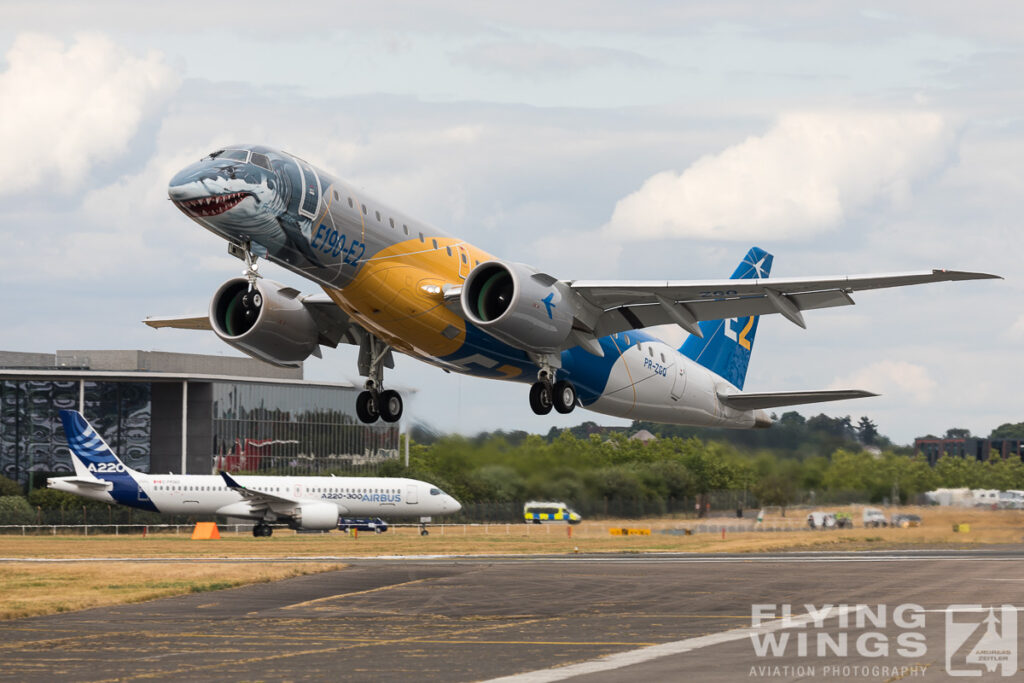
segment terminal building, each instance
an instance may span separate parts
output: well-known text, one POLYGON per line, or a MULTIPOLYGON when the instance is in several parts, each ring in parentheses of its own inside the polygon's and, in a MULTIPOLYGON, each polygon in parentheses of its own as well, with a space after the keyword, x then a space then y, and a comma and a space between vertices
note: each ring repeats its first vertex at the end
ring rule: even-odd
POLYGON ((26 484, 33 474, 70 473, 73 469, 58 410, 79 409, 127 466, 143 472, 205 474, 221 470, 288 474, 373 473, 385 459, 399 457, 399 424, 364 425, 355 415, 355 401, 360 389, 348 384, 304 381, 302 368, 280 368, 249 358, 142 351, 69 351, 46 353, 0 352, 0 474, 26 484))

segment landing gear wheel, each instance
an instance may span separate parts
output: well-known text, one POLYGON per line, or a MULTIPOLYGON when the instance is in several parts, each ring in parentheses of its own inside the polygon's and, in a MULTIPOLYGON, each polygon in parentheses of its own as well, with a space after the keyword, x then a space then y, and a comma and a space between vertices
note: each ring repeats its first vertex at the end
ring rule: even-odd
POLYGON ((553 404, 556 411, 563 414, 571 413, 575 409, 577 398, 577 393, 573 384, 565 380, 555 382, 552 391, 553 404))
POLYGON ((252 532, 254 537, 269 537, 273 534, 273 528, 266 524, 261 523, 253 526, 252 532))
POLYGON ((396 422, 401 418, 403 411, 403 402, 399 393, 394 390, 387 390, 378 395, 377 405, 379 409, 380 416, 383 421, 391 423, 396 422))
POLYGON ((377 421, 380 414, 377 400, 370 391, 363 391, 358 395, 356 403, 356 413, 361 422, 371 424, 377 421))
POLYGON ((534 413, 538 415, 545 415, 551 412, 553 405, 553 397, 551 385, 546 382, 540 381, 533 384, 530 391, 530 406, 534 413))

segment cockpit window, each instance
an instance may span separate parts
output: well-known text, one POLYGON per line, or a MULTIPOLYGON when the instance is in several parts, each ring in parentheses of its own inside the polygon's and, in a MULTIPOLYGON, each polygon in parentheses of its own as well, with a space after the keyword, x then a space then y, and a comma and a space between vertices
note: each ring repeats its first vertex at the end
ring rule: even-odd
POLYGON ((439 489, 435 488, 431 488, 429 491, 430 496, 431 495, 441 495, 442 493, 439 489))
POLYGON ((254 152, 251 156, 250 161, 252 163, 267 170, 272 170, 269 158, 263 154, 254 152))
POLYGON ((245 162, 248 160, 249 152, 245 150, 225 150, 218 158, 234 160, 245 162))

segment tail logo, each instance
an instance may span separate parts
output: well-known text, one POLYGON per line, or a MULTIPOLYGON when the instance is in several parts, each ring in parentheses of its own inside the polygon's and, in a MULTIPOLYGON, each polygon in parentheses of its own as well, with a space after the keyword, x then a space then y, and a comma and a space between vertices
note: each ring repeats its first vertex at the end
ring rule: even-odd
POLYGON ((755 316, 749 316, 745 318, 736 318, 730 319, 724 327, 723 332, 726 337, 731 339, 745 349, 751 351, 751 342, 747 337, 753 327, 755 316))

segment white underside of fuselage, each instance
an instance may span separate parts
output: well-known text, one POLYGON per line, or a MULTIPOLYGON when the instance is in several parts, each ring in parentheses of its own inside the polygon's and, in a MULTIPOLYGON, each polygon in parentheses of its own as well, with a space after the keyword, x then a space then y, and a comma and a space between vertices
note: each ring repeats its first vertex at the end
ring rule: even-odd
POLYGON ((663 342, 655 341, 634 345, 625 350, 613 364, 605 389, 596 401, 585 407, 590 410, 608 415, 630 419, 663 423, 738 428, 753 428, 758 418, 758 411, 739 411, 723 405, 718 398, 718 394, 739 392, 736 388, 704 367, 694 362, 663 342))

